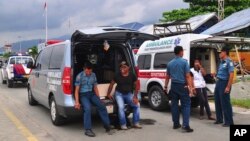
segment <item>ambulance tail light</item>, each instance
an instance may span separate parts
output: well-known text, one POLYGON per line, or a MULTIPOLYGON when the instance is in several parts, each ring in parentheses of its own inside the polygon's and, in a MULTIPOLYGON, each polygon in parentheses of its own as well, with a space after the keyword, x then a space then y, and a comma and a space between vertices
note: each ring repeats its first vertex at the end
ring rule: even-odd
POLYGON ((72 94, 71 87, 71 83, 72 85, 71 80, 71 68, 69 67, 65 67, 63 72, 62 83, 62 88, 64 93, 68 95, 71 95, 72 94))
POLYGON ((14 71, 14 66, 11 64, 9 67, 10 73, 13 73, 14 71))
MULTIPOLYGON (((139 90, 140 90, 140 81, 141 80, 137 79, 136 85, 136 89, 139 90)), ((139 77, 139 67, 137 66, 136 65, 135 70, 137 77, 138 79, 139 77)))

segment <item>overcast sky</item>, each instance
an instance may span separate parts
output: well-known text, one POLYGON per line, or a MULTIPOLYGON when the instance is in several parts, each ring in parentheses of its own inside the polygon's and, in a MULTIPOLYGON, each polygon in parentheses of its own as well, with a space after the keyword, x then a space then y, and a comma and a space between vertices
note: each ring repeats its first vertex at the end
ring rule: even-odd
MULTIPOLYGON (((169 11, 174 9, 185 8, 189 5, 181 0, 47 0, 48 16, 48 34, 49 38, 57 37, 68 33, 72 33, 76 29, 96 26, 113 25, 118 25, 133 22, 140 22, 145 24, 157 22, 161 17, 163 11, 169 11)), ((44 4, 46 0, 0 0, 0 46, 7 42, 12 43, 20 40, 39 39, 45 39, 45 27, 44 4)))

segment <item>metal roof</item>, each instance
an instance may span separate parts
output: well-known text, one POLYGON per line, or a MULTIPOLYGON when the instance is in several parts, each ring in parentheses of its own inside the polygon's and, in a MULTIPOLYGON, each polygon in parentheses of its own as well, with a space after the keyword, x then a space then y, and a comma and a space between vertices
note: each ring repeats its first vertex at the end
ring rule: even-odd
POLYGON ((221 43, 236 44, 250 44, 250 38, 237 37, 233 37, 219 36, 215 36, 211 37, 207 37, 209 38, 195 40, 193 41, 194 43, 197 42, 195 43, 200 42, 204 42, 217 43, 221 43))
POLYGON ((136 22, 131 22, 133 23, 129 23, 118 26, 119 27, 130 29, 134 30, 138 30, 144 26, 144 24, 136 22))
MULTIPOLYGON (((198 15, 190 18, 185 21, 181 22, 183 23, 190 24, 191 28, 192 31, 196 30, 198 28, 208 21, 209 20, 213 18, 213 17, 217 17, 215 12, 211 13, 209 13, 201 15, 198 15)), ((153 34, 154 32, 154 26, 152 25, 147 25, 139 29, 139 31, 150 34, 153 34)), ((170 26, 169 29, 174 32, 177 31, 176 27, 174 26, 170 26)))
POLYGON ((215 25, 200 34, 220 35, 221 35, 233 32, 247 27, 250 26, 250 8, 243 10, 235 13, 231 15, 225 19, 215 25))

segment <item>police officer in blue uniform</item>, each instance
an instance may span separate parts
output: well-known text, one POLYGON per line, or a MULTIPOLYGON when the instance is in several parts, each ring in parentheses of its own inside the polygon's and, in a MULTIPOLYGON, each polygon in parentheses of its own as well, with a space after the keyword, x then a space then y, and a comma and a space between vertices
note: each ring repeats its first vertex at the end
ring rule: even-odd
POLYGON ((229 48, 227 47, 223 47, 219 56, 220 56, 221 61, 218 69, 217 76, 216 74, 217 80, 215 90, 215 102, 216 116, 216 120, 215 124, 222 124, 224 119, 224 122, 223 127, 229 127, 229 126, 234 124, 233 120, 233 116, 232 107, 230 101, 230 96, 231 86, 233 81, 234 73, 234 68, 232 60, 228 57, 229 53, 229 48))
POLYGON ((97 86, 97 81, 95 73, 92 72, 93 67, 91 66, 93 65, 88 62, 84 64, 84 71, 81 72, 77 75, 75 83, 75 108, 78 109, 83 108, 83 118, 84 124, 83 124, 85 131, 85 135, 90 137, 94 137, 96 136, 94 132, 92 130, 91 109, 92 105, 95 105, 98 111, 107 133, 110 135, 114 133, 114 131, 111 131, 110 124, 110 122, 107 110, 105 106, 101 101, 99 97, 99 92, 97 86), (81 105, 80 103, 81 100, 81 105))
POLYGON ((167 71, 165 83, 165 90, 167 93, 169 80, 171 79, 171 88, 169 94, 172 99, 171 100, 171 108, 173 124, 173 129, 177 129, 181 127, 181 125, 179 121, 179 110, 178 105, 180 99, 181 102, 181 109, 183 117, 183 123, 182 128, 184 132, 193 132, 193 128, 192 130, 189 125, 190 110, 191 102, 189 94, 189 90, 194 90, 192 87, 192 80, 190 74, 190 68, 186 60, 183 59, 183 49, 181 46, 177 46, 174 48, 174 52, 176 56, 176 57, 167 64, 167 71), (189 87, 190 89, 187 88, 189 87))

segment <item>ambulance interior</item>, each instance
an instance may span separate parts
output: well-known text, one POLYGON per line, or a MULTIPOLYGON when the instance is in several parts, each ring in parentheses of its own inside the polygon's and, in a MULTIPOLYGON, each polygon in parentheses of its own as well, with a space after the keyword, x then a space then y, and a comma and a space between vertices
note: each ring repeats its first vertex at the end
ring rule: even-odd
POLYGON ((74 65, 74 70, 73 74, 74 82, 77 75, 78 74, 82 71, 83 71, 83 67, 86 62, 90 62, 93 66, 93 71, 96 75, 98 83, 99 84, 101 84, 110 83, 114 76, 119 70, 119 64, 120 62, 125 60, 126 61, 130 64, 129 54, 127 49, 128 48, 121 44, 113 44, 110 42, 109 46, 105 48, 103 44, 103 41, 99 43, 98 42, 92 43, 81 43, 75 46, 73 53, 74 65))
POLYGON ((204 44, 197 44, 193 43, 192 45, 191 43, 190 58, 190 66, 191 68, 194 67, 194 60, 196 59, 200 59, 202 65, 206 72, 206 76, 204 76, 204 80, 205 79, 208 92, 209 92, 208 95, 213 95, 215 86, 215 78, 211 75, 217 73, 217 69, 219 62, 219 58, 218 47, 214 45, 204 44))
MULTIPOLYGON (((219 59, 217 50, 213 48, 205 47, 193 47, 192 49, 191 47, 190 60, 190 67, 194 67, 194 60, 196 59, 200 59, 201 63, 207 74, 208 75, 210 75, 216 73, 218 60, 219 59)), ((207 83, 209 83, 208 81, 207 83)))

